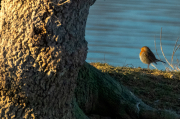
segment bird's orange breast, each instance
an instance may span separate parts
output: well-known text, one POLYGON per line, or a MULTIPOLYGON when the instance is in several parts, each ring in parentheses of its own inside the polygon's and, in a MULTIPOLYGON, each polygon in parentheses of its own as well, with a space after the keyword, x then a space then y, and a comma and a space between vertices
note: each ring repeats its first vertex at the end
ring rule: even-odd
POLYGON ((139 55, 141 56, 144 51, 142 48, 141 51, 139 55))

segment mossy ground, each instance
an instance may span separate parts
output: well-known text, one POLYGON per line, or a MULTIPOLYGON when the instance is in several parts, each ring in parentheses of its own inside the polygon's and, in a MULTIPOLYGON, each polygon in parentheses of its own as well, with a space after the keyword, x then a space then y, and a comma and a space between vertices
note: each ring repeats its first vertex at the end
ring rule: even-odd
POLYGON ((106 63, 89 63, 92 65, 103 72, 104 72, 115 78, 116 80, 122 84, 127 87, 138 97, 147 104, 157 109, 163 109, 172 110, 180 114, 180 72, 169 72, 157 70, 144 69, 140 68, 122 67, 117 67, 111 66, 106 63))

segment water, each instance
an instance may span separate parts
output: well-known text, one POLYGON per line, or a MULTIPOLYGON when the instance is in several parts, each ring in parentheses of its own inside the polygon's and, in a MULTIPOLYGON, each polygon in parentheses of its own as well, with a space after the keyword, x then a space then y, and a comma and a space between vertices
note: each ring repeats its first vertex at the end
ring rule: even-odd
MULTIPOLYGON (((153 51, 158 59, 154 45, 154 40, 156 37, 156 45, 160 58, 165 61, 160 49, 160 32, 162 26, 162 47, 166 57, 170 62, 175 43, 178 37, 180 37, 180 1, 178 0, 168 1, 170 0, 162 0, 158 1, 152 0, 140 0, 136 1, 132 0, 97 0, 93 6, 91 6, 90 11, 87 22, 86 31, 86 35, 85 37, 88 42, 88 53, 86 61, 89 62, 105 62, 110 64, 114 66, 127 66, 147 68, 147 65, 142 63, 139 58, 140 48, 143 46, 147 46, 153 51)), ((180 61, 180 51, 176 51, 174 58, 174 63, 176 63, 176 56, 180 61)), ((163 63, 158 63, 158 65, 154 65, 160 70, 165 70, 163 63)), ((151 65, 150 69, 154 69, 151 65)))

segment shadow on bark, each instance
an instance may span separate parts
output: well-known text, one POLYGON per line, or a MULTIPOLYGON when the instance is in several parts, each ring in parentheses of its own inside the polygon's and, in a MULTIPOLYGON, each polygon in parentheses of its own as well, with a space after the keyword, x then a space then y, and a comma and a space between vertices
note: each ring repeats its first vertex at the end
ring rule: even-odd
POLYGON ((138 98, 131 92, 125 87, 120 84, 107 74, 103 73, 86 62, 80 70, 78 76, 77 85, 75 94, 76 96, 75 108, 76 118, 79 119, 83 119, 87 118, 94 119, 180 119, 180 116, 173 112, 166 110, 161 110, 155 109, 147 105, 138 98), (82 113, 84 112, 85 114, 82 113))

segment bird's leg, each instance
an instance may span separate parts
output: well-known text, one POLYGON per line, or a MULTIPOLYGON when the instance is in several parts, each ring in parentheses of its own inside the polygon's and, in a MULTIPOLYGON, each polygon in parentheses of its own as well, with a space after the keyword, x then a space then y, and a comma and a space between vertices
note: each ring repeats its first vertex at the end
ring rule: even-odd
POLYGON ((148 70, 149 68, 149 63, 148 65, 148 70))

